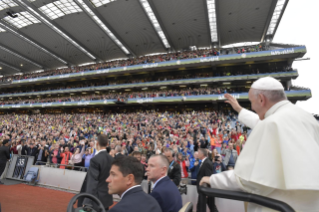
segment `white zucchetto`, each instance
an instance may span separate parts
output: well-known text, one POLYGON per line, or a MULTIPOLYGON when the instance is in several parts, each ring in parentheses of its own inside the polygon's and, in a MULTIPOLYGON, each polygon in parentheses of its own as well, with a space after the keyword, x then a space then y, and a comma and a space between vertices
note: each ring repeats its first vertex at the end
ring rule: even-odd
POLYGON ((252 84, 251 88, 259 90, 284 90, 284 88, 282 84, 279 81, 272 77, 264 77, 259 79, 252 84))

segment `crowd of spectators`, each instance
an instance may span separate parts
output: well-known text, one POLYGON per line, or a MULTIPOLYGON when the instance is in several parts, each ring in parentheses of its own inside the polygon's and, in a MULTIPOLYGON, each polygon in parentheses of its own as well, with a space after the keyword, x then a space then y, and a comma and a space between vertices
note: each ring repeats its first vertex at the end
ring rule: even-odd
POLYGON ((119 60, 102 63, 90 65, 68 68, 61 69, 55 70, 50 70, 39 73, 31 73, 20 75, 7 76, 0 78, 0 82, 9 82, 15 80, 19 80, 36 78, 48 76, 52 76, 65 74, 76 73, 87 71, 91 71, 103 69, 120 67, 136 65, 143 64, 163 62, 167 61, 187 59, 204 57, 217 56, 224 54, 229 54, 237 52, 238 53, 242 51, 245 52, 261 51, 265 50, 265 46, 261 44, 255 46, 238 48, 234 49, 231 48, 227 49, 202 49, 172 53, 157 55, 147 56, 143 56, 136 58, 129 59, 123 60, 119 60))
POLYGON ((198 158, 198 148, 207 149, 214 166, 214 174, 225 170, 234 168, 237 158, 245 144, 247 137, 247 128, 239 123, 236 116, 232 113, 192 111, 183 113, 159 112, 108 114, 63 114, 55 115, 49 114, 19 115, 9 114, 0 116, 1 127, 0 132, 0 145, 6 138, 10 140, 10 150, 11 154, 27 155, 34 156, 36 164, 46 164, 53 167, 80 170, 78 166, 89 167, 90 161, 96 151, 95 146, 98 135, 103 134, 107 135, 110 141, 107 150, 111 156, 115 157, 119 154, 137 156, 146 169, 148 160, 152 154, 163 154, 168 147, 173 150, 175 154, 174 160, 180 164, 184 182, 190 179, 195 179, 201 162, 198 158))
POLYGON ((183 79, 195 79, 211 77, 226 76, 237 76, 246 74, 250 74, 269 73, 290 71, 293 69, 287 65, 286 67, 280 68, 268 69, 267 71, 263 70, 259 70, 258 68, 250 70, 249 72, 242 71, 237 69, 224 71, 204 72, 190 73, 182 74, 174 74, 156 75, 151 77, 149 76, 127 76, 123 77, 111 78, 106 80, 102 79, 96 80, 89 80, 82 82, 69 82, 65 85, 58 84, 54 85, 37 86, 20 88, 14 88, 2 89, 1 94, 10 94, 31 92, 48 91, 60 90, 76 88, 87 88, 92 87, 113 85, 126 84, 140 83, 149 82, 155 82, 172 80, 183 79))
POLYGON ((115 92, 109 91, 103 94, 80 94, 67 96, 63 97, 61 96, 53 97, 41 96, 34 98, 24 97, 20 97, 16 99, 3 100, 0 105, 17 104, 28 104, 43 103, 66 102, 84 101, 101 100, 115 100, 123 99, 125 100, 135 98, 151 98, 162 97, 185 96, 193 96, 215 94, 221 94, 229 92, 229 93, 240 92, 248 92, 247 88, 235 88, 229 89, 223 88, 216 88, 207 87, 203 88, 186 88, 182 89, 182 88, 174 90, 161 90, 147 91, 149 90, 141 91, 127 91, 123 93, 121 92, 115 92))

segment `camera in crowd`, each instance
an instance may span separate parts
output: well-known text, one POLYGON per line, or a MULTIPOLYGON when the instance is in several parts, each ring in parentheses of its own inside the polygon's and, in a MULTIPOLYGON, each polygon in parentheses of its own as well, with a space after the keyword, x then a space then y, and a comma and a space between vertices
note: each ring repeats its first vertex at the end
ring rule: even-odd
POLYGON ((187 185, 185 184, 181 184, 178 189, 181 195, 183 194, 187 195, 187 185))

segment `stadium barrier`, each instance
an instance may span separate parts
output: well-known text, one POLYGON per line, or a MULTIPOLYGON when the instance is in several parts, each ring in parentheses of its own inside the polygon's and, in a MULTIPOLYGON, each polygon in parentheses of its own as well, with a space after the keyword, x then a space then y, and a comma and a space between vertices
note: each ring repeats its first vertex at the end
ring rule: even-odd
POLYGON ((5 178, 8 179, 10 179, 22 181, 27 181, 25 180, 24 179, 24 175, 26 174, 33 164, 34 160, 34 156, 29 156, 13 154, 12 157, 8 163, 8 169, 7 169, 5 178))

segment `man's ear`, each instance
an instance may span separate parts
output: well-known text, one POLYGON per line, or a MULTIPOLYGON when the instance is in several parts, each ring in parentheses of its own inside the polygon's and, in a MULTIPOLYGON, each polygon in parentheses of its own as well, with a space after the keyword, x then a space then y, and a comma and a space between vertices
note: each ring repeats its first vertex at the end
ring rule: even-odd
POLYGON ((129 187, 129 185, 134 185, 135 183, 135 179, 133 174, 128 174, 126 177, 127 181, 126 179, 126 183, 129 187))

